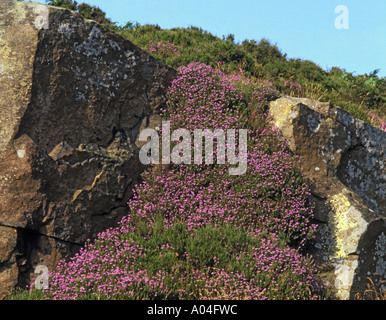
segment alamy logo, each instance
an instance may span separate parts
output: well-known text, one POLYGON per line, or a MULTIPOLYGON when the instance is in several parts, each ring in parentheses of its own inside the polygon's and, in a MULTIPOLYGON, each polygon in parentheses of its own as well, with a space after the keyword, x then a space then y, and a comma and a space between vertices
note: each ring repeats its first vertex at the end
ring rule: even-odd
MULTIPOLYGON (((205 164, 214 164, 214 158, 213 144, 215 137, 217 140, 217 164, 226 164, 226 159, 230 165, 239 165, 236 167, 232 167, 228 170, 230 175, 241 175, 245 173, 247 168, 247 129, 238 130, 239 139, 238 146, 238 155, 236 155, 236 129, 227 129, 226 133, 221 129, 217 129, 213 131, 209 129, 195 129, 193 142, 194 148, 194 156, 193 160, 194 164, 203 164, 203 141, 205 137, 205 164)), ((186 129, 180 129, 170 132, 170 121, 162 121, 162 155, 161 159, 163 165, 172 163, 176 164, 192 164, 192 140, 190 132, 186 129), (180 142, 171 149, 171 141, 180 142)), ((157 130, 148 128, 149 129, 142 130, 139 136, 139 141, 147 141, 150 136, 150 141, 142 146, 139 155, 141 163, 146 164, 160 164, 160 138, 157 130)))
POLYGON ((25 14, 21 15, 16 18, 19 24, 27 23, 30 24, 36 28, 38 30, 45 29, 49 29, 49 10, 47 6, 39 4, 40 5, 34 5, 32 10, 33 12, 33 20, 26 20, 27 15, 25 14))
POLYGON ((34 21, 34 24, 35 28, 39 30, 42 29, 48 29, 49 27, 49 18, 48 20, 49 14, 47 6, 41 5, 34 7, 34 13, 38 15, 34 21))
POLYGON ((339 14, 335 19, 335 28, 338 29, 349 29, 349 11, 347 6, 343 5, 338 5, 335 9, 335 14, 339 14))
POLYGON ((49 287, 49 281, 48 283, 49 276, 49 272, 48 268, 44 265, 39 265, 35 268, 34 272, 35 274, 39 274, 39 275, 35 280, 34 285, 35 283, 35 288, 39 290, 44 289, 48 289, 49 287))
POLYGON ((350 269, 345 265, 338 265, 335 269, 335 273, 336 277, 335 282, 335 287, 339 290, 349 290, 350 287, 352 282, 352 278, 350 273, 350 269))

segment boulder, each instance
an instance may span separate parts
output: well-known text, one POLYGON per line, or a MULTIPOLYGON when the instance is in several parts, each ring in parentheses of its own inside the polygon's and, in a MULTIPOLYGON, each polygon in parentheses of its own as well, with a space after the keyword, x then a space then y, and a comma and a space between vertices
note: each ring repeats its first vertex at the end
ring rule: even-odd
POLYGON ((128 41, 93 21, 85 21, 78 13, 30 2, 2 1, 0 5, 0 297, 4 298, 16 285, 23 286, 30 283, 36 265, 46 265, 50 271, 60 259, 70 257, 89 239, 94 238, 99 232, 115 225, 128 211, 127 203, 132 194, 132 189, 140 180, 140 175, 145 167, 139 161, 139 147, 136 143, 140 130, 154 124, 160 109, 164 106, 166 90, 176 74, 174 70, 166 66, 128 41))
POLYGON ((381 289, 382 281, 386 280, 386 166, 386 132, 374 127, 354 117, 344 110, 329 103, 325 103, 303 98, 295 98, 287 96, 282 96, 270 103, 270 112, 274 123, 280 130, 288 142, 289 148, 300 157, 301 165, 310 182, 315 220, 319 226, 316 239, 310 245, 309 251, 332 284, 336 289, 338 297, 342 299, 353 299, 357 293, 363 293, 370 278, 381 289))

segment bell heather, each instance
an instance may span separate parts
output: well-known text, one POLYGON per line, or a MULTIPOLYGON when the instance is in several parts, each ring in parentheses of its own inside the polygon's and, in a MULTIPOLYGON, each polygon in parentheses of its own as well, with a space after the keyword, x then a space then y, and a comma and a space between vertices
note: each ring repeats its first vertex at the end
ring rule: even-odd
POLYGON ((93 242, 89 241, 81 251, 68 261, 62 260, 55 271, 50 274, 50 288, 45 291, 47 299, 311 299, 324 297, 325 288, 317 276, 315 267, 311 259, 298 253, 313 233, 316 227, 311 224, 312 212, 307 201, 310 191, 294 156, 288 152, 286 143, 275 128, 271 127, 267 104, 278 93, 269 82, 254 82, 240 75, 228 75, 201 63, 192 63, 178 69, 179 73, 169 89, 167 107, 163 112, 164 119, 170 120, 172 128, 201 129, 248 129, 248 168, 246 174, 238 176, 229 176, 228 164, 176 165, 155 165, 143 173, 143 183, 135 187, 135 196, 129 201, 130 213, 122 219, 118 226, 100 233, 93 242))

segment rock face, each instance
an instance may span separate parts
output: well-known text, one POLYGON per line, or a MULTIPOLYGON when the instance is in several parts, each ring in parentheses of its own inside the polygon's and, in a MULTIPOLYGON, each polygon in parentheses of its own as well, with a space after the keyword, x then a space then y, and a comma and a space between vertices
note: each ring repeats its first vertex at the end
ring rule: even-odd
POLYGON ((330 280, 337 290, 338 296, 343 299, 353 299, 356 293, 365 291, 369 277, 381 287, 381 282, 386 280, 386 132, 373 127, 354 117, 342 109, 333 105, 302 98, 283 97, 271 102, 270 111, 274 122, 288 141, 290 149, 301 157, 301 164, 310 181, 314 206, 315 219, 320 226, 316 240, 310 248, 316 262, 326 269, 326 274, 330 274, 330 280))
POLYGON ((135 143, 140 129, 157 122, 157 113, 165 101, 164 95, 176 72, 161 63, 129 42, 92 21, 84 21, 81 16, 73 12, 28 2, 2 1, 0 6, 0 298, 4 298, 16 285, 25 285, 30 282, 35 267, 40 264, 52 269, 60 259, 74 254, 87 239, 95 237, 97 233, 117 223, 123 215, 128 214, 127 202, 144 168, 139 160, 138 147, 135 143))

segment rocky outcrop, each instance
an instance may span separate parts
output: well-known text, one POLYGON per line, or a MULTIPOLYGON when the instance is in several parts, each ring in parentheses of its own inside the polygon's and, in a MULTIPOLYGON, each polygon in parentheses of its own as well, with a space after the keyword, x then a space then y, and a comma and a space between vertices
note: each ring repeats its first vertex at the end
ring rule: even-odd
POLYGON ((355 118, 342 109, 333 105, 307 99, 284 96, 270 103, 270 111, 274 122, 288 142, 290 149, 301 157, 301 164, 310 181, 315 218, 319 225, 318 235, 310 250, 318 264, 323 267, 337 291, 338 296, 343 299, 354 298, 355 294, 364 290, 369 276, 380 288, 386 276, 386 132, 355 118))
POLYGON ((97 233, 117 223, 123 215, 128 213, 127 203, 144 167, 139 160, 138 147, 135 143, 140 129, 157 122, 157 113, 165 101, 164 95, 167 87, 175 76, 175 72, 129 42, 92 21, 84 21, 81 16, 73 12, 41 5, 36 3, 8 1, 1 1, 0 9, 0 297, 4 297, 15 286, 28 284, 34 269, 38 264, 53 268, 61 258, 69 257, 83 245, 87 239, 95 237, 97 233))

